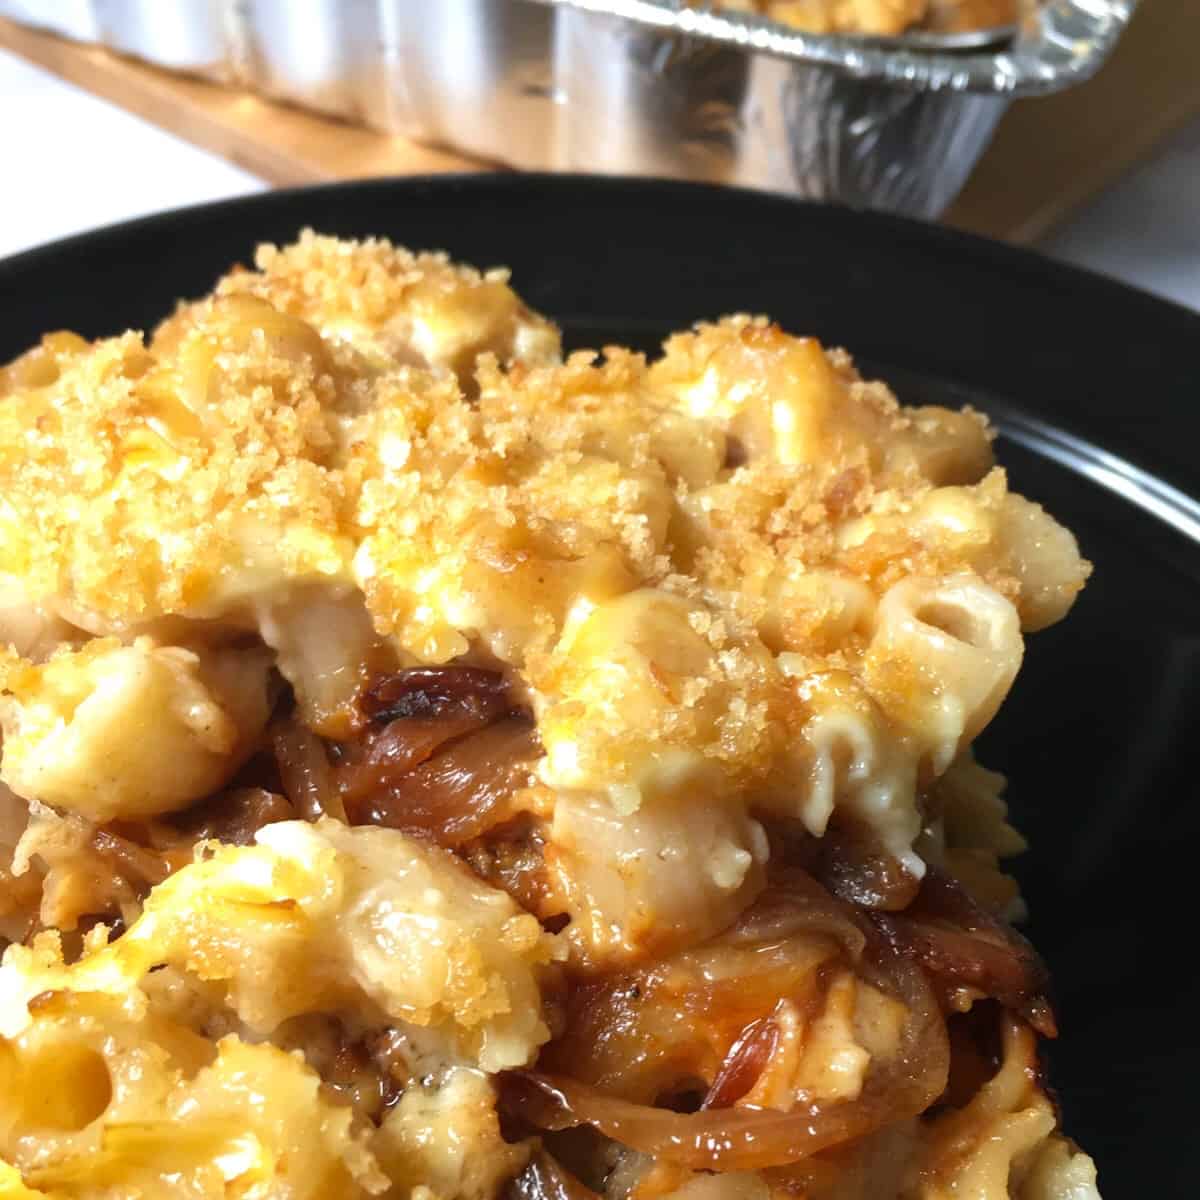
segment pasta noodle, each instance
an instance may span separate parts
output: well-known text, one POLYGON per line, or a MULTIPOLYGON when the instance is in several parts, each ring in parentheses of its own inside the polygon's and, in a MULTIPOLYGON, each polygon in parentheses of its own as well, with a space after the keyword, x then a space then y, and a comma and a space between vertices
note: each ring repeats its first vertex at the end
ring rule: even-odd
POLYGON ((913 578, 894 585, 881 599, 876 630, 864 659, 866 684, 891 716, 919 741, 935 775, 941 775, 963 746, 990 722, 1016 676, 1023 652, 1018 616, 1010 601, 976 580, 950 577, 941 581, 913 578))
POLYGON ((161 648, 142 638, 127 647, 99 638, 80 650, 56 655, 43 666, 14 671, 7 679, 8 694, 0 708, 5 740, 0 778, 24 798, 80 813, 95 820, 144 816, 182 807, 223 785, 257 741, 268 718, 268 662, 262 653, 212 652, 203 657, 178 648, 161 648))

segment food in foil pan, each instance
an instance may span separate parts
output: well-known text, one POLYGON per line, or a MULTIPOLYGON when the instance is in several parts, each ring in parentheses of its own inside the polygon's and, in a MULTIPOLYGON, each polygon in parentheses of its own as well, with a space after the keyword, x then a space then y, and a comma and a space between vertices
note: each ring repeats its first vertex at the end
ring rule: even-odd
MULTIPOLYGON (((170 6, 139 0, 75 0, 52 28, 166 65, 237 82, 274 98, 514 167, 663 176, 732 184, 924 217, 940 216, 963 185, 1011 99, 1072 87, 1099 68, 1127 22, 1134 0, 1045 0, 984 45, 954 28, 1011 17, 1012 0, 698 0, 311 0, 302 7, 275 0, 183 0, 170 6), (821 28, 904 29, 897 38, 809 32, 821 20, 821 28)), ((52 5, 0 0, 0 14, 45 25, 52 5)))
MULTIPOLYGON (((672 0, 553 0, 558 19, 554 26, 554 81, 559 103, 552 165, 571 169, 658 175, 734 184, 924 217, 939 217, 961 189, 1011 100, 1060 90, 1091 77, 1111 51, 1132 12, 1132 0, 1051 0, 1030 9, 998 45, 974 45, 966 52, 926 44, 919 32, 897 40, 811 34, 753 15, 672 0)), ((527 4, 514 0, 497 7, 515 22, 527 4)))
POLYGON ((716 7, 723 10, 753 13, 794 28, 820 34, 843 33, 893 36, 915 29, 951 33, 996 29, 1010 30, 1019 16, 1019 0, 718 0, 716 7))

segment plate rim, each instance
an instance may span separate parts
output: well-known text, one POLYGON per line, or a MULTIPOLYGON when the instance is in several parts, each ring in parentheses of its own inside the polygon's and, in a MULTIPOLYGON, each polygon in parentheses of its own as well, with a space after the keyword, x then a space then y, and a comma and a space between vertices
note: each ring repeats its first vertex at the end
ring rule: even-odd
MULTIPOLYGON (((364 178, 265 190, 153 212, 56 239, 0 259, 0 306, 20 304, 18 289, 43 273, 69 276, 73 255, 115 258, 155 241, 168 245, 208 226, 224 240, 246 225, 243 262, 257 241, 286 238, 335 215, 343 199, 353 226, 343 236, 396 233, 391 215, 410 205, 426 221, 442 196, 504 213, 528 204, 563 211, 607 197, 627 216, 642 209, 651 219, 691 202, 719 211, 758 213, 786 254, 788 222, 796 223, 795 257, 816 256, 819 270, 828 270, 817 247, 824 238, 850 252, 860 239, 882 260, 893 300, 897 284, 896 268, 928 256, 943 294, 932 299, 946 313, 946 289, 986 287, 986 279, 998 278, 1000 299, 1011 304, 1032 291, 1073 304, 1116 336, 1123 330, 1166 355, 1174 371, 1164 377, 1168 386, 1139 407, 1127 408, 1094 365, 1084 387, 1043 324, 1025 328, 1032 354, 1046 360, 1031 366, 1032 403, 1015 360, 1022 343, 1007 344, 1002 307, 982 304, 988 327, 962 344, 936 335, 890 343, 885 309, 867 321, 874 334, 857 343, 851 326, 810 330, 829 344, 844 344, 887 379, 887 367, 923 373, 987 407, 991 401, 1048 421, 1070 441, 1093 447, 1092 464, 1106 453, 1121 460, 1117 474, 1151 481, 1150 489, 1134 487, 1133 502, 1146 513, 1163 517, 1195 545, 1200 526, 1200 465, 1179 449, 1200 435, 1200 426, 1182 438, 1184 422, 1175 420, 1181 393, 1190 394, 1189 346, 1200 346, 1200 312, 1090 269, 1056 260, 1039 251, 913 218, 721 184, 629 175, 495 171, 364 178), (379 229, 353 227, 362 198, 382 212, 379 229), (1149 414, 1150 423, 1122 425, 1128 411, 1135 422, 1149 414), (273 223, 290 228, 291 234, 260 228, 273 223), (887 262, 887 248, 894 246, 898 262, 887 262)), ((529 276, 527 244, 518 238, 510 258, 498 230, 496 253, 458 255, 485 267, 515 261, 518 289, 529 276)), ((564 311, 534 297, 533 301, 568 326, 587 322, 591 313, 564 311)), ((741 307, 760 312, 753 301, 741 300, 682 318, 684 324, 741 307)), ((1064 337, 1076 354, 1092 354, 1076 327, 1064 337)), ((847 289, 829 292, 843 308, 858 286, 847 271, 847 289)), ((58 323, 50 319, 24 333, 34 339, 58 323)), ((133 318, 101 333, 107 337, 139 323, 133 318)), ((1097 483, 1076 455, 1072 469, 1097 483)), ((762 256, 764 242, 750 240, 749 255, 762 256)), ((763 306, 787 323, 774 299, 763 306)), ((426 240, 454 239, 449 229, 426 240)), ((43 308, 55 302, 42 292, 43 308)), ((214 261, 214 276, 227 263, 214 261)))
POLYGON ((1002 259, 1051 276, 1105 290, 1127 302, 1140 303, 1193 326, 1200 335, 1200 313, 1177 301, 1124 282, 1098 270, 1055 259, 1032 247, 1016 245, 955 227, 873 209, 857 208, 741 186, 654 176, 576 172, 512 172, 499 170, 368 177, 275 188, 165 209, 106 224, 37 245, 0 258, 0 285, 9 273, 37 266, 39 262, 96 242, 145 233, 180 222, 316 196, 377 191, 421 192, 441 190, 486 191, 570 190, 582 187, 600 191, 637 191, 660 195, 706 193, 741 197, 750 202, 789 208, 837 221, 844 220, 896 231, 951 248, 1002 259))

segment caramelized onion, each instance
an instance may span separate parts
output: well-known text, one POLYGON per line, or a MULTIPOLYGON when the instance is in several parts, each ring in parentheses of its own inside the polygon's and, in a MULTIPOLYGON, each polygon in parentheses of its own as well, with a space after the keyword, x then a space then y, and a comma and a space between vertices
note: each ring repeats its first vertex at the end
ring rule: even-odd
POLYGON ((540 753, 531 718, 513 708, 507 682, 499 672, 453 664, 404 670, 377 681, 360 696, 360 708, 370 722, 359 745, 343 747, 337 782, 350 823, 382 825, 433 838, 446 847, 459 848, 512 815, 505 803, 530 781, 530 764, 540 753))
POLYGON ((505 804, 516 791, 530 783, 531 763, 541 754, 532 720, 512 713, 479 732, 456 741, 417 768, 397 778, 390 786, 356 798, 347 806, 350 822, 376 824, 433 837, 442 846, 457 847, 481 835, 488 827, 511 816, 505 804))
POLYGON ((233 845, 250 845, 258 830, 271 823, 294 819, 297 813, 287 798, 273 791, 259 787, 232 788, 173 816, 170 824, 193 842, 211 839, 233 845))
MULTIPOLYGON (((868 924, 861 928, 849 908, 794 868, 719 943, 743 948, 757 940, 764 950, 780 952, 780 934, 836 936, 858 963, 859 976, 902 1002, 907 1014, 894 1056, 873 1062, 858 1099, 819 1104, 801 1101, 789 1112, 750 1107, 723 1107, 745 1095, 768 1064, 777 1040, 767 1012, 733 1038, 700 1112, 681 1113, 623 1099, 560 1072, 578 1073, 588 1034, 613 1017, 606 1038, 623 1023, 648 1021, 646 1006, 662 1002, 655 994, 655 972, 647 972, 644 985, 630 977, 583 988, 573 1001, 575 1029, 562 1041, 547 1048, 542 1061, 561 1073, 531 1072, 509 1076, 504 1091, 506 1102, 525 1120, 542 1129, 561 1129, 585 1123, 626 1146, 688 1169, 742 1170, 784 1165, 923 1111, 943 1093, 950 1068, 946 1027, 928 979, 916 963, 897 954, 868 924)), ((666 1045, 661 1052, 671 1060, 685 1062, 688 1057, 666 1045)), ((621 1085, 621 1080, 609 1071, 603 1086, 621 1085)), ((663 999, 679 1004, 682 998, 668 990, 663 999)), ((705 998, 699 995, 683 1002, 690 1009, 705 998)), ((647 1049, 634 1039, 629 1048, 640 1053, 647 1049)))
POLYGON ((597 1194, 559 1164, 542 1149, 535 1153, 526 1166, 509 1184, 504 1191, 504 1200, 597 1200, 597 1194))
POLYGON ((458 848, 475 873, 484 881, 508 893, 521 906, 557 933, 570 919, 563 913, 548 875, 545 862, 545 833, 543 824, 530 813, 521 813, 512 820, 490 828, 483 836, 458 848))
POLYGON ((996 1073, 1004 1056, 1001 1039, 1004 1010, 998 1002, 990 999, 976 1002, 967 1012, 950 1014, 946 1020, 951 1048, 951 1066, 947 1089, 941 1101, 952 1108, 964 1108, 996 1073))
POLYGON ((725 1108, 737 1102, 753 1088, 775 1052, 778 1044, 779 1030, 776 1021, 769 1017, 763 1017, 751 1022, 738 1037, 709 1089, 702 1106, 707 1109, 725 1108))
POLYGON ((339 772, 338 784, 344 803, 350 805, 374 791, 384 790, 396 784, 399 779, 425 762, 444 745, 485 728, 497 718, 495 714, 465 708, 435 717, 396 719, 370 739, 361 761, 349 764, 339 772))
POLYGON ((822 836, 816 838, 796 825, 786 826, 777 822, 771 826, 772 860, 799 865, 840 899, 861 908, 896 912, 907 907, 917 896, 921 881, 888 851, 874 832, 860 825, 830 825, 822 836))
POLYGON ((857 960, 864 951, 866 936, 860 918, 851 906, 837 898, 805 871, 795 867, 779 866, 772 870, 769 884, 721 940, 733 946, 777 941, 803 934, 827 936, 840 943, 850 960, 857 960))
POLYGON ((949 1052, 945 1025, 927 980, 919 968, 882 945, 876 945, 862 966, 870 981, 904 1001, 907 1015, 895 1059, 873 1065, 858 1099, 822 1104, 800 1102, 791 1112, 757 1108, 705 1109, 689 1115, 622 1100, 565 1077, 531 1071, 506 1075, 502 1088, 503 1101, 525 1120, 542 1129, 560 1129, 586 1123, 619 1143, 683 1167, 723 1171, 761 1169, 788 1164, 870 1132, 882 1125, 919 1114, 943 1093, 948 1078, 949 1052))
POLYGON ((710 1096, 710 1107, 732 1102, 753 1084, 756 1074, 739 1093, 753 1059, 738 1066, 737 1044, 757 1022, 772 1016, 782 998, 806 1012, 820 1003, 824 991, 823 966, 840 958, 856 962, 864 952, 871 927, 861 928, 853 911, 798 869, 790 868, 775 879, 731 929, 698 946, 643 965, 579 979, 570 994, 563 1033, 544 1048, 539 1065, 549 1073, 561 1073, 629 1100, 649 1103, 683 1090, 710 1096))
POLYGON ((345 812, 341 797, 335 786, 323 741, 297 718, 290 718, 279 722, 272 728, 272 742, 285 792, 298 813, 306 820, 314 821, 325 814, 345 820, 345 812))
POLYGON ((375 724, 386 724, 398 720, 437 718, 455 709, 490 713, 494 718, 509 708, 506 682, 499 672, 458 665, 443 666, 412 668, 389 675, 372 683, 361 696, 359 703, 364 714, 375 724))
POLYGON ((934 978, 977 990, 1023 1016, 1035 1030, 1047 1038, 1056 1036, 1057 1028, 1050 1000, 1048 971, 1037 953, 1019 933, 975 903, 957 881, 931 866, 914 902, 905 913, 873 914, 871 919, 898 952, 913 956, 934 978))
POLYGON ((507 685, 500 673, 477 668, 451 665, 442 667, 414 668, 392 674, 374 682, 360 697, 359 706, 372 725, 365 738, 365 753, 340 773, 339 785, 345 801, 352 804, 358 798, 392 785, 398 778, 421 765, 446 744, 487 727, 510 710, 507 685))
POLYGON ((92 834, 91 843, 94 850, 111 864, 114 869, 129 883, 145 890, 161 882, 171 874, 172 868, 162 855, 147 849, 110 830, 99 828, 92 834))

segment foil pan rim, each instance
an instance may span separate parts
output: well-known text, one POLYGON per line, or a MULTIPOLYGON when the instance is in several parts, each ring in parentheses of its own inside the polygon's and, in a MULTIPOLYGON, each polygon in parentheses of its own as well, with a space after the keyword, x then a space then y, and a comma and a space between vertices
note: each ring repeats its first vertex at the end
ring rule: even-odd
POLYGON ((1000 50, 939 53, 886 45, 886 40, 803 33, 759 17, 723 12, 711 6, 693 7, 680 0, 531 0, 540 4, 621 18, 651 29, 690 36, 721 46, 759 53, 800 64, 823 67, 852 78, 879 81, 905 90, 967 92, 1016 98, 1052 93, 1085 81, 1101 67, 1123 32, 1140 0, 1046 0, 1024 21, 1012 45, 1000 50))

